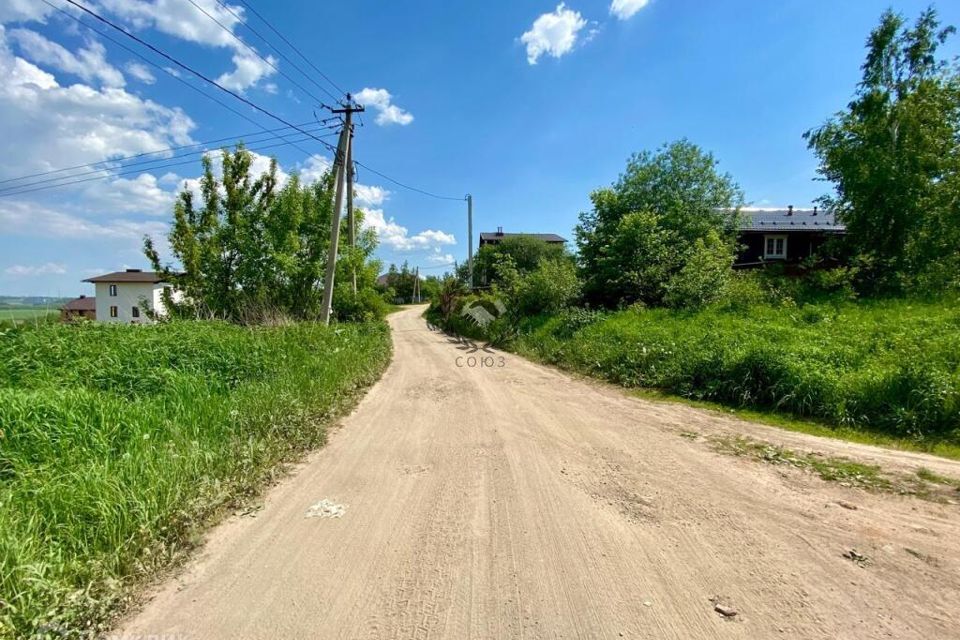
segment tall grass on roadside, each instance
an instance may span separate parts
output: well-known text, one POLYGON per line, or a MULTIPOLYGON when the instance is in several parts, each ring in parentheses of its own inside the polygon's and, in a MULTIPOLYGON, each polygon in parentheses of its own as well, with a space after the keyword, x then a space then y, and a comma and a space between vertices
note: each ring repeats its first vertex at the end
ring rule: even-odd
POLYGON ((257 489, 283 462, 324 441, 326 423, 354 402, 358 390, 378 379, 390 356, 389 333, 382 323, 327 328, 308 324, 254 330, 211 321, 139 327, 92 325, 70 326, 55 325, 0 331, 0 637, 30 637, 40 629, 65 630, 66 637, 92 637, 126 597, 127 587, 173 562, 194 543, 201 528, 227 506, 257 489))
POLYGON ((566 314, 525 320, 514 346, 518 351, 550 363, 632 387, 656 388, 694 399, 721 402, 736 406, 766 408, 915 441, 960 443, 960 309, 950 300, 937 303, 897 300, 778 306, 759 304, 736 310, 711 309, 695 312, 664 310, 633 310, 603 315, 566 314))

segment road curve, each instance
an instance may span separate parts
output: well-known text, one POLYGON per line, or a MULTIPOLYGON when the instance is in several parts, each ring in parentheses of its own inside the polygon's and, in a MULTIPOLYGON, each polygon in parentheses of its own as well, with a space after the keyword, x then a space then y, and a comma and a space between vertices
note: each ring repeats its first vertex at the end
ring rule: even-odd
MULTIPOLYGON (((212 531, 204 548, 180 575, 158 588, 148 603, 117 630, 118 637, 161 637, 181 640, 259 638, 856 638, 960 638, 960 511, 957 507, 842 487, 805 474, 715 453, 704 442, 681 436, 748 425, 688 407, 638 400, 610 387, 580 380, 507 354, 468 353, 427 327, 417 307, 390 316, 396 355, 389 369, 323 448, 267 493, 262 511, 233 518, 212 531), (864 565, 842 557, 852 547, 870 558, 864 565), (714 611, 714 600, 737 610, 729 619, 714 611)), ((930 459, 928 463, 960 474, 958 464, 930 459)), ((846 445, 789 434, 829 448, 846 445)), ((870 457, 872 449, 853 445, 848 450, 870 457)), ((904 465, 925 458, 904 453, 904 465)), ((775 434, 776 430, 750 425, 752 431, 775 434)), ((899 455, 873 450, 881 459, 899 455)))

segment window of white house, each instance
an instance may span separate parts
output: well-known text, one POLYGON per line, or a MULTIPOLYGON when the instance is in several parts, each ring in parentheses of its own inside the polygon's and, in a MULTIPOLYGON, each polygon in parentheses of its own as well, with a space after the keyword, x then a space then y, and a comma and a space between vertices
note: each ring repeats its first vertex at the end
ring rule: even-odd
POLYGON ((113 318, 117 318, 118 316, 118 307, 116 306, 110 306, 110 317, 113 318))
POLYGON ((787 236, 783 235, 764 235, 764 259, 785 259, 786 255, 787 241, 787 236))
POLYGON ((140 311, 139 307, 135 306, 131 308, 131 314, 133 318, 139 318, 140 316, 140 311))
POLYGON ((117 285, 115 284, 110 284, 109 287, 109 296, 114 297, 118 296, 117 295, 117 285))

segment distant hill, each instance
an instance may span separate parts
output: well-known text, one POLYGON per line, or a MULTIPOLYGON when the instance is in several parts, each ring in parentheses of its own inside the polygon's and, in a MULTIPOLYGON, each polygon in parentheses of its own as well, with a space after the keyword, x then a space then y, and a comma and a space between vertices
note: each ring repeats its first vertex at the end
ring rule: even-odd
POLYGON ((73 298, 66 298, 39 296, 0 296, 0 309, 31 308, 47 308, 56 309, 73 298))

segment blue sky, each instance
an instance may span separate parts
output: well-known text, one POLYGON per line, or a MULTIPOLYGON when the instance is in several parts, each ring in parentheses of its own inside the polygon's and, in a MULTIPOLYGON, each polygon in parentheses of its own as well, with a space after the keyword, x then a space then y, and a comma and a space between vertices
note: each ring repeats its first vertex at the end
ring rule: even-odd
MULTIPOLYGON (((829 187, 814 180, 816 163, 800 135, 846 104, 858 79, 865 38, 890 2, 805 0, 703 2, 689 0, 571 0, 564 5, 537 0, 488 3, 247 0, 341 88, 362 95, 369 109, 355 142, 356 159, 403 182, 443 195, 475 197, 475 240, 481 230, 556 232, 569 238, 591 190, 614 181, 629 155, 684 136, 714 153, 756 206, 807 205, 829 187)), ((0 179, 259 130, 254 125, 192 91, 157 69, 137 67, 137 58, 35 0, 0 0, 0 179)), ((96 272, 145 266, 140 249, 142 233, 163 237, 174 194, 199 174, 199 163, 121 176, 107 169, 93 181, 52 190, 0 197, 0 295, 72 295, 92 292, 81 280, 96 272)), ((185 0, 81 0, 85 4, 291 122, 311 122, 316 100, 266 65, 185 0)), ((428 198, 403 189, 360 168, 361 197, 381 238, 380 256, 388 263, 406 260, 432 274, 467 255, 465 203, 428 198)), ((264 150, 277 157, 284 169, 314 176, 328 164, 330 152, 314 142, 302 142, 301 147, 264 150)), ((194 0, 264 55, 272 52, 214 0, 194 0)), ((235 0, 223 0, 277 46, 281 41, 235 0)), ((327 97, 286 61, 277 59, 274 65, 322 99, 327 97)), ((280 125, 220 93, 217 97, 270 129, 280 125)), ((943 22, 960 24, 960 3, 938 3, 943 22)), ((929 3, 900 1, 891 6, 912 19, 929 3)), ((953 40, 946 53, 960 52, 953 40)), ((143 50, 164 67, 170 64, 143 50)))

